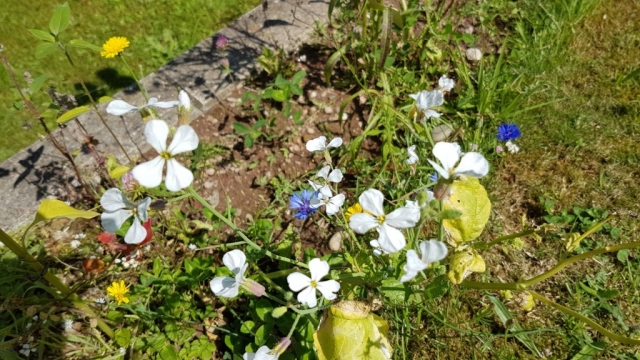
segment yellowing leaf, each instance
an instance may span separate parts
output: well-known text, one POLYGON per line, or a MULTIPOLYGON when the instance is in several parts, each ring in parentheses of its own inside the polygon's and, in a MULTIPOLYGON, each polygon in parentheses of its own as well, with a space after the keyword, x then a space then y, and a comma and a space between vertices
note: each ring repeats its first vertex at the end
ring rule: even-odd
POLYGON ((91 110, 92 109, 88 106, 80 106, 68 111, 60 116, 57 120, 57 123, 65 123, 91 110))
POLYGON ((35 218, 31 225, 33 225, 39 222, 51 220, 57 218, 61 218, 74 219, 78 218, 91 219, 101 214, 93 211, 88 211, 78 210, 59 200, 53 199, 44 199, 38 208, 35 218))
POLYGON ((450 269, 447 275, 450 281, 454 284, 459 284, 469 275, 473 272, 477 272, 480 273, 486 271, 486 266, 482 257, 473 249, 469 248, 460 251, 456 251, 450 258, 450 269))
POLYGON ((112 179, 118 179, 120 178, 130 170, 130 167, 124 166, 125 165, 120 165, 115 158, 115 157, 110 155, 107 159, 107 166, 109 174, 112 179))
POLYGON ((370 313, 368 306, 364 303, 356 301, 343 301, 329 308, 325 314, 325 318, 313 336, 314 344, 319 360, 358 360, 362 359, 375 360, 391 360, 392 348, 387 338, 388 326, 385 320, 374 314, 370 313))
POLYGON ((461 177, 450 185, 450 195, 443 202, 444 206, 444 210, 455 210, 461 212, 461 216, 455 219, 451 219, 443 220, 443 226, 452 240, 458 245, 475 239, 480 236, 489 218, 491 207, 491 203, 487 195, 485 188, 479 183, 478 179, 471 177, 461 177))
POLYGON ((583 237, 578 233, 568 233, 563 236, 563 240, 565 243, 565 247, 567 251, 572 251, 576 249, 580 244, 583 237))

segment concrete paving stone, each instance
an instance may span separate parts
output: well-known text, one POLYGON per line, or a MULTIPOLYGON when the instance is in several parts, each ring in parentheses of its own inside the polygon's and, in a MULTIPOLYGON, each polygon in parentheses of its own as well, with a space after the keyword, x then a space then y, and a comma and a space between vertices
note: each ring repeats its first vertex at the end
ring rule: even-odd
MULTIPOLYGON (((273 48, 281 47, 289 51, 295 50, 312 33, 315 21, 326 22, 329 1, 289 0, 276 2, 270 1, 266 10, 260 6, 247 13, 214 36, 204 40, 196 46, 141 81, 150 97, 156 97, 161 101, 177 100, 178 90, 183 88, 191 97, 193 109, 192 120, 205 113, 215 105, 218 99, 225 99, 235 86, 256 68, 256 59, 262 52, 263 45, 273 48), (215 49, 215 40, 220 34, 229 38, 229 46, 223 51, 215 49), (233 78, 222 72, 218 62, 227 57, 234 74, 233 78)), ((0 228, 10 232, 31 221, 40 202, 49 196, 65 199, 78 185, 72 166, 47 139, 42 139, 0 164, 0 205, 6 211, 0 212, 0 228)), ((104 118, 134 161, 150 149, 143 136, 143 123, 138 113, 130 113, 120 117, 106 114, 106 104, 101 104, 99 108, 104 118)), ((72 153, 77 152, 75 160, 86 183, 99 182, 96 157, 82 146, 85 136, 79 125, 74 119, 52 133, 72 153)), ((78 121, 97 142, 96 149, 103 156, 112 154, 122 163, 126 163, 126 158, 96 113, 90 112, 79 117, 78 121)), ((112 96, 138 106, 146 103, 141 92, 134 86, 118 93, 112 96)), ((156 109, 159 117, 174 126, 177 122, 177 110, 173 109, 156 109)))

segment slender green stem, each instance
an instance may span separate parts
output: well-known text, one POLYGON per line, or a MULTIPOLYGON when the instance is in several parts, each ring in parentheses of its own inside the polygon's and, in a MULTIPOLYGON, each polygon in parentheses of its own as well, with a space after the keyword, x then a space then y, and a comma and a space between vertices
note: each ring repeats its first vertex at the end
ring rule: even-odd
POLYGON ((142 86, 136 75, 130 67, 126 60, 125 60, 124 56, 120 55, 118 57, 120 58, 131 75, 134 79, 145 99, 148 103, 149 97, 147 93, 146 94, 146 89, 142 86))
POLYGON ((535 231, 533 230, 526 230, 518 233, 502 236, 493 240, 490 242, 485 244, 481 243, 478 244, 478 247, 483 249, 487 249, 499 243, 512 239, 529 235, 535 233, 535 231))
POLYGON ((539 301, 579 320, 590 326, 612 340, 623 344, 632 345, 640 345, 640 340, 634 339, 617 334, 608 330, 599 324, 587 317, 571 309, 556 303, 533 291, 529 291, 533 298, 539 301))
POLYGON ((287 336, 287 338, 291 339, 293 335, 293 333, 301 316, 302 315, 298 313, 290 330, 287 336))
POLYGON ((243 239, 245 243, 255 249, 264 253, 271 258, 277 260, 286 262, 301 267, 308 269, 308 265, 300 262, 299 261, 281 256, 263 248, 251 240, 231 221, 220 213, 203 198, 197 193, 190 185, 187 190, 195 200, 212 213, 216 217, 228 226, 243 239))
POLYGON ((43 265, 27 251, 21 246, 10 236, 0 229, 0 241, 15 254, 18 258, 26 263, 33 269, 38 272, 44 272, 43 276, 49 283, 52 287, 59 291, 62 296, 69 299, 77 309, 85 313, 90 317, 95 318, 98 326, 108 337, 113 338, 114 334, 113 330, 100 318, 95 314, 91 308, 80 299, 78 295, 74 293, 54 274, 45 269, 43 265))

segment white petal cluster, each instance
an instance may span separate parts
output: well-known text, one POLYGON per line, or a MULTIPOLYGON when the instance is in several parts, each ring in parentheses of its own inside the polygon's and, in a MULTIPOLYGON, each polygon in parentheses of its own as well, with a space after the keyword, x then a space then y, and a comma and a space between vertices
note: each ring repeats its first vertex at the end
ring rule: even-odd
POLYGON ((151 203, 151 198, 147 197, 137 204, 129 201, 123 193, 117 188, 110 188, 101 196, 100 203, 105 210, 101 216, 102 227, 108 232, 114 233, 119 230, 124 223, 129 217, 134 216, 134 221, 125 236, 125 242, 129 244, 138 244, 144 240, 147 235, 147 231, 142 225, 148 218, 148 209, 151 203))
POLYGON ((409 165, 413 165, 417 163, 419 160, 419 158, 416 152, 415 153, 416 146, 414 145, 407 147, 407 152, 409 157, 405 161, 405 163, 409 165))
POLYGON ((420 218, 420 208, 411 204, 397 209, 386 215, 383 208, 384 197, 382 193, 375 189, 369 189, 362 193, 359 198, 359 202, 364 212, 355 214, 350 217, 350 226, 356 233, 363 234, 373 229, 377 230, 379 234, 379 239, 371 246, 378 247, 383 253, 394 253, 403 249, 406 245, 406 239, 400 230, 413 227, 416 225, 420 218))
POLYGON ((310 204, 312 208, 318 208, 324 205, 326 206, 326 213, 331 216, 336 214, 344 203, 345 199, 345 195, 339 194, 334 195, 329 183, 338 183, 343 180, 343 175, 340 169, 335 169, 331 170, 331 166, 327 165, 317 172, 317 177, 323 179, 322 185, 310 180, 309 183, 313 189, 317 192, 317 196, 311 199, 310 204))
POLYGON ((406 282, 412 279, 421 271, 426 270, 431 263, 444 259, 448 252, 446 245, 443 243, 434 239, 427 241, 422 241, 419 245, 421 256, 420 258, 413 249, 407 251, 407 261, 404 267, 405 274, 401 277, 400 282, 406 282))
POLYGON ((316 289, 320 292, 325 299, 329 300, 333 300, 337 297, 337 293, 340 289, 340 285, 337 281, 333 280, 320 281, 324 276, 328 275, 330 268, 327 261, 316 258, 309 261, 309 269, 311 277, 298 272, 291 273, 287 278, 290 289, 294 292, 299 292, 297 298, 300 303, 306 304, 309 308, 313 308, 317 306, 316 289))
POLYGON ((237 296, 239 291, 239 287, 243 284, 246 279, 244 275, 248 267, 248 263, 246 261, 246 255, 240 250, 233 250, 226 253, 223 257, 223 264, 236 276, 232 277, 217 277, 210 281, 210 286, 215 295, 223 297, 232 298, 237 296))
POLYGON ((520 147, 518 146, 514 143, 510 141, 507 141, 506 144, 505 144, 509 153, 514 154, 518 153, 520 151, 520 147))
POLYGON ((439 80, 438 84, 439 86, 439 90, 448 92, 452 90, 455 84, 453 80, 449 78, 448 77, 447 75, 443 75, 439 80))
POLYGON ((431 108, 433 108, 442 105, 444 101, 443 93, 439 90, 428 91, 424 90, 419 93, 408 95, 416 101, 418 110, 422 111, 427 118, 439 118, 441 114, 431 108))
POLYGON ((151 120, 146 124, 144 133, 148 143, 157 151, 159 155, 150 161, 137 165, 132 171, 134 178, 143 186, 150 188, 156 187, 162 182, 164 166, 167 162, 167 169, 165 181, 166 188, 170 191, 178 191, 189 186, 193 181, 194 177, 192 172, 177 161, 174 157, 178 154, 196 149, 199 141, 198 137, 194 129, 187 125, 183 125, 178 128, 168 148, 166 144, 169 133, 169 127, 165 121, 161 120, 151 120))
POLYGON ((110 102, 106 109, 107 113, 113 115, 120 116, 133 111, 139 111, 145 108, 150 107, 166 108, 170 108, 174 107, 179 104, 179 101, 160 102, 157 98, 153 97, 148 100, 147 104, 141 107, 137 107, 122 100, 114 100, 110 102))
POLYGON ((340 147, 343 143, 343 139, 338 137, 333 139, 327 144, 327 140, 325 136, 320 136, 320 137, 310 140, 306 143, 306 147, 308 151, 313 152, 320 151, 318 152, 323 152, 331 148, 335 148, 340 147))
POLYGON ((446 179, 455 178, 461 175, 481 178, 487 175, 489 170, 489 163, 480 153, 474 152, 463 153, 460 147, 457 143, 439 142, 434 147, 432 151, 434 156, 438 159, 441 165, 431 160, 427 160, 441 176, 446 179))

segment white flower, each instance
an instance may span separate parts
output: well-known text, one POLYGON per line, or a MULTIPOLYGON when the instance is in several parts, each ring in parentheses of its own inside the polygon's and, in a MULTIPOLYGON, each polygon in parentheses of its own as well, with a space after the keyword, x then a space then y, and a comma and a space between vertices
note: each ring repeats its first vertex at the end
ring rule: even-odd
POLYGON ((439 118, 441 114, 431 109, 431 108, 442 105, 444 102, 443 93, 438 90, 428 91, 424 90, 418 93, 409 95, 412 98, 417 102, 417 106, 419 110, 423 112, 427 118, 436 117, 434 118, 439 118))
POLYGON ((132 171, 134 178, 143 186, 150 188, 158 186, 162 181, 162 177, 165 161, 167 164, 167 170, 165 182, 166 188, 170 191, 178 191, 189 186, 192 182, 194 177, 191 171, 182 165, 174 158, 177 154, 197 149, 199 139, 193 128, 187 125, 183 125, 178 128, 169 146, 167 148, 166 143, 169 133, 169 127, 165 121, 161 120, 151 120, 146 124, 144 133, 148 143, 160 154, 155 158, 147 162, 137 165, 132 171))
POLYGON ((505 145, 506 145, 508 152, 512 154, 518 153, 520 150, 520 149, 516 144, 511 142, 512 141, 507 141, 505 145))
POLYGON ((446 91, 448 92, 452 90, 454 86, 454 81, 446 76, 448 75, 443 75, 439 80, 438 84, 441 91, 446 91))
POLYGON ((237 249, 226 253, 223 257, 223 262, 225 265, 235 276, 234 278, 230 277, 217 277, 210 281, 210 286, 215 295, 218 296, 232 298, 238 295, 239 289, 241 285, 258 297, 264 293, 264 287, 256 282, 246 278, 244 275, 249 265, 246 261, 246 256, 242 251, 237 249))
POLYGON ((331 182, 338 183, 343 179, 343 175, 340 169, 335 169, 331 170, 331 166, 327 165, 326 165, 317 173, 317 177, 319 177, 327 181, 331 182))
POLYGON ((76 240, 72 240, 70 244, 73 249, 74 247, 74 249, 80 246, 80 241, 76 240))
POLYGON ((38 321, 39 318, 38 315, 35 315, 31 318, 35 321, 38 321))
POLYGON ((137 244, 143 241, 147 235, 147 231, 142 225, 148 218, 148 210, 151 200, 148 196, 137 205, 128 200, 122 192, 118 188, 113 188, 106 191, 100 199, 100 204, 105 210, 101 216, 102 225, 105 230, 113 233, 119 230, 125 221, 131 216, 135 217, 133 223, 125 235, 125 242, 129 244, 137 244))
POLYGON ((413 145, 407 148, 407 150, 409 158, 405 160, 405 163, 409 165, 413 165, 419 161, 419 157, 417 155, 415 151, 416 147, 417 146, 413 145))
POLYGON ((256 353, 250 353, 248 352, 243 355, 243 360, 276 360, 286 349, 291 343, 291 340, 288 338, 283 338, 274 348, 273 350, 265 346, 261 346, 256 353))
POLYGON ((193 251, 195 251, 197 248, 198 247, 194 244, 192 243, 188 245, 188 248, 193 251))
POLYGON ((124 347, 120 347, 119 349, 119 353, 122 355, 124 355, 126 353, 126 349, 124 347))
POLYGON ((336 214, 344 203, 345 199, 345 195, 341 194, 333 195, 331 190, 328 185, 323 186, 316 190, 314 186, 318 184, 313 183, 314 188, 318 193, 317 197, 310 199, 310 206, 313 208, 318 208, 325 204, 326 210, 327 215, 332 215, 336 214))
POLYGON ((63 328, 65 331, 70 330, 72 329, 73 325, 73 320, 69 319, 66 319, 63 324, 63 328))
POLYGON ((95 300, 96 305, 97 304, 102 305, 106 304, 106 299, 102 297, 95 300))
POLYGON ((329 266, 327 261, 316 258, 309 261, 309 270, 311 274, 311 278, 301 273, 297 272, 288 275, 287 279, 290 289, 294 292, 299 292, 297 298, 300 303, 306 304, 310 308, 317 307, 316 288, 326 300, 334 300, 340 288, 340 284, 336 280, 319 281, 329 273, 329 266))
POLYGON ((404 236, 399 229, 402 229, 414 227, 420 218, 420 210, 415 208, 405 206, 397 209, 385 216, 383 205, 384 198, 381 192, 375 189, 369 189, 362 193, 359 198, 359 202, 364 212, 355 214, 350 217, 350 227, 359 234, 363 234, 374 228, 379 232, 378 244, 385 253, 394 253, 399 251, 405 247, 406 241, 404 236))
POLYGON ((134 111, 139 111, 145 108, 149 107, 170 108, 174 107, 179 104, 179 101, 160 102, 157 98, 153 97, 148 100, 147 104, 141 107, 137 107, 126 102, 122 100, 114 100, 110 102, 106 109, 107 113, 118 116, 134 111))
POLYGON ((371 240, 369 245, 373 247, 373 253, 375 256, 379 256, 386 252, 383 251, 379 244, 378 240, 371 240))
POLYGON ((433 147, 433 154, 440 162, 442 166, 430 160, 427 160, 441 176, 446 179, 454 178, 460 175, 470 176, 472 177, 481 178, 488 174, 489 168, 489 164, 482 154, 475 152, 462 153, 460 146, 456 143, 440 142, 433 147))
POLYGON ((191 110, 191 104, 190 99, 188 95, 184 90, 180 90, 178 97, 178 108, 179 112, 182 108, 184 110, 182 111, 187 111, 191 110))
POLYGON ((306 147, 308 151, 312 152, 319 151, 325 151, 331 148, 336 148, 342 145, 343 141, 342 139, 338 137, 333 139, 327 145, 326 140, 327 140, 325 136, 321 136, 317 138, 310 140, 306 143, 306 147))
POLYGON ((420 271, 424 270, 432 263, 444 259, 448 252, 446 245, 443 243, 434 239, 430 239, 432 240, 420 242, 419 246, 422 257, 418 257, 417 253, 412 249, 407 251, 407 262, 404 267, 405 274, 401 277, 400 282, 406 282, 414 278, 420 271))
POLYGON ((74 234, 74 239, 84 239, 86 238, 86 234, 84 233, 80 233, 75 235, 74 234))

